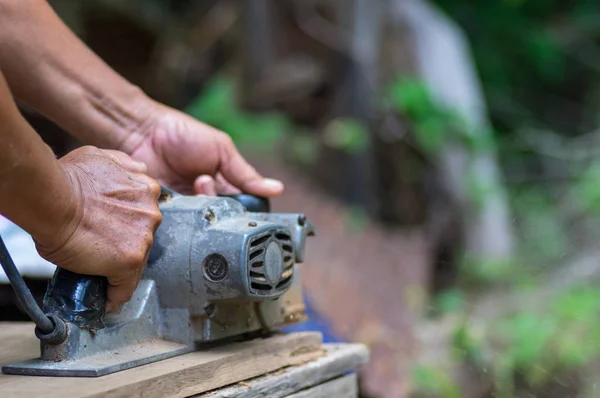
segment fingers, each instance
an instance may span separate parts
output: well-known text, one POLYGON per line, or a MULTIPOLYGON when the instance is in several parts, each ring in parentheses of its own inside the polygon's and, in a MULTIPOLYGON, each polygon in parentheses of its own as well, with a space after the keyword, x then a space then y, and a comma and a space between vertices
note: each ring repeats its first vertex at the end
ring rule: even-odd
POLYGON ((263 177, 249 164, 246 161, 237 150, 230 137, 224 134, 219 143, 221 154, 221 164, 220 171, 224 178, 237 188, 249 194, 266 197, 274 197, 279 195, 284 191, 284 186, 280 181, 263 177))
POLYGON ((107 291, 107 298, 105 306, 105 311, 108 313, 114 312, 120 308, 120 306, 130 300, 138 285, 148 260, 151 248, 148 249, 140 266, 127 272, 123 280, 123 276, 117 277, 107 277, 109 284, 107 291))
POLYGON ((217 173, 215 180, 217 192, 225 194, 236 194, 241 193, 241 191, 226 180, 221 173, 217 173))
POLYGON ((128 155, 120 151, 114 150, 100 150, 111 158, 124 169, 135 174, 135 179, 146 185, 153 198, 158 200, 160 193, 160 184, 154 179, 145 174, 147 171, 147 167, 145 163, 133 159, 128 155))
POLYGON ((145 163, 132 159, 131 157, 123 152, 115 150, 101 150, 106 154, 112 158, 115 162, 125 169, 131 172, 142 173, 147 173, 147 167, 145 163))
POLYGON ((208 175, 202 175, 196 178, 194 185, 194 193, 197 195, 205 195, 214 196, 218 194, 231 194, 240 193, 240 190, 236 188, 231 184, 218 172, 215 178, 208 175))
POLYGON ((194 182, 194 190, 195 194, 199 195, 203 195, 214 196, 217 194, 216 189, 216 184, 214 180, 211 176, 207 175, 198 176, 194 182))
POLYGON ((143 184, 147 187, 150 194, 154 201, 158 201, 161 191, 160 185, 157 180, 154 179, 145 174, 141 173, 134 173, 133 175, 135 179, 143 184))
POLYGON ((108 313, 116 311, 121 305, 130 300, 136 288, 139 281, 137 270, 130 270, 126 275, 117 277, 108 277, 109 285, 107 291, 107 298, 105 307, 105 311, 108 313))

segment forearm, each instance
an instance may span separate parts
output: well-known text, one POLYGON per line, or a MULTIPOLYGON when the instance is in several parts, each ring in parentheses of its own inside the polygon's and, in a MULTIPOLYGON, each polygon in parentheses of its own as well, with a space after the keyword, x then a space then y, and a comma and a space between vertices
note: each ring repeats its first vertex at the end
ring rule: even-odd
POLYGON ((0 0, 0 68, 5 75, 11 89, 17 98, 35 108, 85 143, 105 148, 120 149, 128 152, 140 142, 144 133, 143 122, 150 111, 150 101, 139 88, 131 84, 115 72, 81 42, 61 21, 45 0, 0 0))
POLYGON ((3 77, 0 72, 0 214, 10 219, 35 237, 37 241, 50 242, 64 224, 74 216, 70 212, 75 208, 71 205, 74 201, 71 195, 72 189, 67 175, 62 171, 57 160, 51 150, 27 123, 19 112, 3 77))

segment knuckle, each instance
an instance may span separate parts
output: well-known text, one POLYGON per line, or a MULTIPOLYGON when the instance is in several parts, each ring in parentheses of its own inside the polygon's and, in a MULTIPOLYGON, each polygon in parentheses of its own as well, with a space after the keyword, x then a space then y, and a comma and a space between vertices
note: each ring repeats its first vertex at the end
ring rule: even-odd
POLYGON ((90 145, 86 145, 79 148, 80 153, 84 155, 91 156, 101 156, 105 155, 103 151, 100 149, 96 147, 90 145))
POLYGON ((157 208, 156 210, 152 212, 152 217, 151 215, 154 224, 157 225, 161 223, 163 219, 163 216, 159 209, 157 208))
POLYGON ((130 301, 132 299, 134 291, 130 289, 123 293, 123 303, 130 301))
POLYGON ((95 153, 99 149, 95 147, 90 145, 85 145, 83 146, 82 146, 77 150, 83 153, 95 153))
POLYGON ((124 254, 123 257, 125 267, 130 270, 135 270, 141 266, 144 258, 144 250, 137 250, 129 249, 129 251, 124 254))
POLYGON ((157 200, 153 200, 148 203, 146 203, 143 211, 144 215, 144 223, 153 226, 158 223, 162 222, 163 215, 159 208, 157 200))
POLYGON ((150 233, 148 234, 147 234, 144 240, 144 249, 145 247, 144 253, 146 253, 152 247, 153 241, 153 235, 154 234, 150 233))
POLYGON ((159 183, 155 179, 149 178, 148 184, 147 184, 149 192, 151 193, 153 197, 157 198, 160 196, 161 188, 159 183))
POLYGON ((148 176, 148 175, 136 173, 130 173, 131 177, 132 177, 136 184, 136 188, 140 190, 145 193, 149 194, 153 199, 153 200, 157 200, 160 195, 161 189, 160 185, 157 180, 148 176))

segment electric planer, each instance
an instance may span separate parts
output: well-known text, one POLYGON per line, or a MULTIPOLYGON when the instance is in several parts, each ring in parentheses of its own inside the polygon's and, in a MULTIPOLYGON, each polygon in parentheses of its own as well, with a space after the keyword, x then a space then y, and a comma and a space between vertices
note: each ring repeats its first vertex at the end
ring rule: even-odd
MULTIPOLYGON (((37 325, 35 332, 40 341, 40 358, 4 365, 2 373, 24 375, 96 377, 179 355, 217 343, 252 337, 306 319, 298 266, 304 259, 306 237, 314 234, 312 225, 303 214, 271 213, 268 200, 245 194, 222 196, 185 196, 162 187, 159 205, 164 219, 155 235, 146 269, 132 299, 115 312, 108 314, 104 311, 107 281, 104 277, 80 275, 57 267, 43 300, 43 315, 36 303, 28 302, 22 290, 24 283, 14 268, 11 282, 25 308, 37 325)), ((0 259, 5 270, 13 263, 7 252, 0 259)))

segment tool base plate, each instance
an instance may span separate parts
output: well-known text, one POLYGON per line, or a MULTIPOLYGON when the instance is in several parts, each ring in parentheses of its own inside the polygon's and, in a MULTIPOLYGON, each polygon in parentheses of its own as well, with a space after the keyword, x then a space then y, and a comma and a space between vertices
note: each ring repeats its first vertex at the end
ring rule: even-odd
POLYGON ((2 367, 2 372, 6 374, 40 376, 85 377, 97 377, 139 366, 191 352, 194 347, 158 339, 154 339, 142 343, 120 348, 120 349, 74 359, 57 362, 34 359, 6 365, 2 367))

